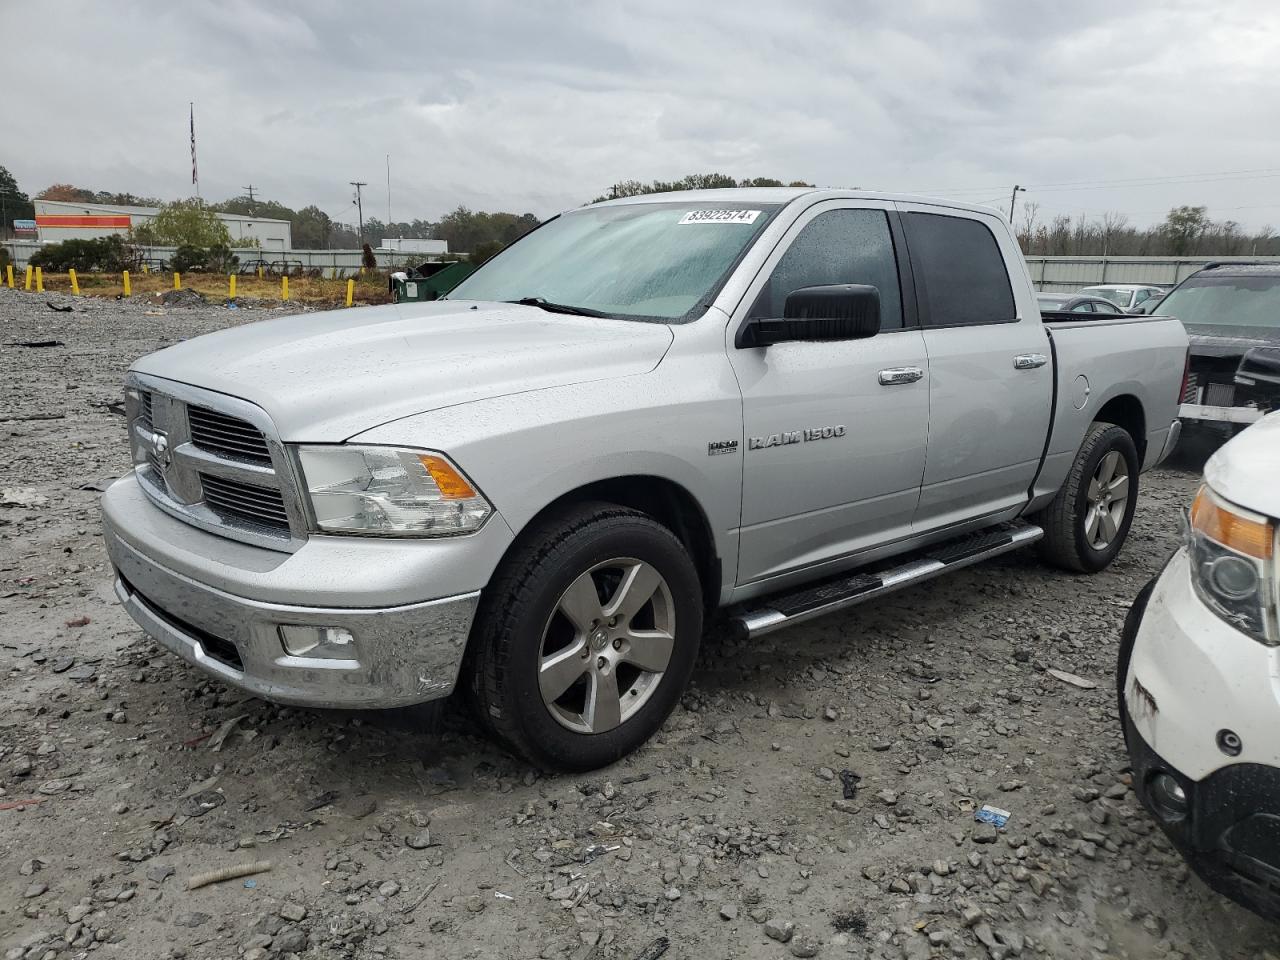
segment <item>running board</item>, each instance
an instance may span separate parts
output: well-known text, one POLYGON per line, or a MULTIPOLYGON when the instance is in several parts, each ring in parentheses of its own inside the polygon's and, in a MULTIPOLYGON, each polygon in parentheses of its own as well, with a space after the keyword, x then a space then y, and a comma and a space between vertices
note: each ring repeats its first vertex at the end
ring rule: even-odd
POLYGON ((730 618, 748 638, 758 636, 862 603, 1035 542, 1045 535, 1041 527, 1023 522, 1013 522, 941 543, 913 554, 896 566, 870 572, 862 571, 754 601, 751 607, 738 609, 730 618))

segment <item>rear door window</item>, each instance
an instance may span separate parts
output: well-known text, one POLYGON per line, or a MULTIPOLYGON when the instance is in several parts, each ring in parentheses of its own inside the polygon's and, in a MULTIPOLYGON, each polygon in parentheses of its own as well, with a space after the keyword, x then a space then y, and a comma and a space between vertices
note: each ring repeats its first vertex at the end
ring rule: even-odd
POLYGON ((921 308, 922 321, 931 326, 952 326, 1008 322, 1016 319, 1016 309, 1007 269, 995 237, 990 228, 978 220, 961 217, 911 212, 903 216, 921 308))
POLYGON ((879 289, 882 330, 903 328, 903 316, 897 262, 887 216, 883 210, 837 209, 818 214, 801 230, 774 268, 750 311, 750 318, 782 318, 786 298, 792 292, 803 287, 838 284, 863 284, 875 286, 879 289))

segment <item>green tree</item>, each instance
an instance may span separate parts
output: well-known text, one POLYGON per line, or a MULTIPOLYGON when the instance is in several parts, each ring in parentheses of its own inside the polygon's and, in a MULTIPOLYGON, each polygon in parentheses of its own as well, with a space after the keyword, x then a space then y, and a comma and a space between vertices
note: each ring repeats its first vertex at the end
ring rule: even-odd
POLYGON ((164 205, 156 216, 147 222, 133 227, 130 232, 130 237, 133 242, 146 245, 187 245, 200 248, 231 247, 231 237, 225 224, 220 220, 212 207, 206 205, 198 197, 164 205))
MULTIPOLYGON (((780 187, 784 185, 780 179, 763 177, 739 180, 722 173, 706 173, 702 174, 690 174, 676 181, 654 181, 648 184, 635 180, 627 180, 614 185, 608 194, 596 197, 592 203, 610 199, 657 193, 741 187, 780 187)), ((807 187, 813 185, 800 181, 793 181, 786 185, 797 187, 807 187)))
POLYGON ((1194 253, 1201 237, 1209 225, 1206 206, 1182 206, 1171 209, 1161 230, 1168 242, 1170 253, 1176 256, 1190 255, 1194 253))
POLYGON ((292 226, 292 240, 295 247, 303 249, 324 249, 328 247, 334 225, 328 215, 315 205, 310 205, 297 211, 292 226))
POLYGON ((4 167, 0 165, 0 232, 9 232, 15 219, 32 219, 34 215, 34 207, 25 193, 20 190, 15 177, 4 167))

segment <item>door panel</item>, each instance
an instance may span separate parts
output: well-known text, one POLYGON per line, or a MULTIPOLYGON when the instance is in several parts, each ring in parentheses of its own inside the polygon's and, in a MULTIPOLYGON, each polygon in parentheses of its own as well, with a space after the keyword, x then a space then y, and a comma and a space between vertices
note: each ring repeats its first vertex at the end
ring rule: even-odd
POLYGON ((739 583, 754 581, 908 534, 920 492, 929 422, 928 375, 915 382, 881 385, 879 371, 911 366, 927 373, 929 366, 920 330, 913 328, 846 343, 789 343, 738 352, 733 361, 743 393, 745 443, 739 583), (839 436, 753 447, 753 439, 766 441, 807 429, 834 428, 839 436))
POLYGON ((929 418, 928 359, 920 329, 906 327, 886 204, 820 203, 800 217, 748 289, 744 304, 727 330, 727 347, 742 392, 745 441, 738 583, 758 581, 910 533, 923 470, 929 418), (856 341, 776 344, 765 348, 734 348, 735 331, 748 316, 777 316, 791 289, 825 283, 869 283, 881 290, 882 333, 856 341))
POLYGON ((1016 297, 1009 276, 1021 277, 1026 270, 1011 236, 1001 223, 988 224, 984 215, 957 215, 959 211, 915 208, 903 216, 916 283, 924 340, 930 360, 930 432, 920 501, 913 526, 917 533, 1007 509, 1025 501, 1043 451, 1050 420, 1053 386, 1053 367, 1049 342, 1027 282, 1016 297))
POLYGON ((923 334, 930 361, 931 428, 922 490, 915 529, 928 529, 1011 507, 1025 500, 1039 463, 1049 426, 1052 388, 1052 369, 1047 338, 1040 324, 1023 323, 929 329, 923 334), (1015 356, 1044 356, 1047 362, 1042 366, 1016 369, 1015 356))

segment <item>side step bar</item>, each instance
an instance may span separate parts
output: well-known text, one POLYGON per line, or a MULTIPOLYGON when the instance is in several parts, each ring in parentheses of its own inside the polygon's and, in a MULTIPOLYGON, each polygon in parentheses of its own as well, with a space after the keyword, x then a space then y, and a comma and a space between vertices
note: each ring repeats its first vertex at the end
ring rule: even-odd
POLYGON ((1023 522, 1013 522, 941 543, 915 554, 896 566, 872 572, 858 572, 755 601, 751 607, 739 610, 730 617, 748 638, 759 636, 867 601, 1033 543, 1044 536, 1042 527, 1023 522))

